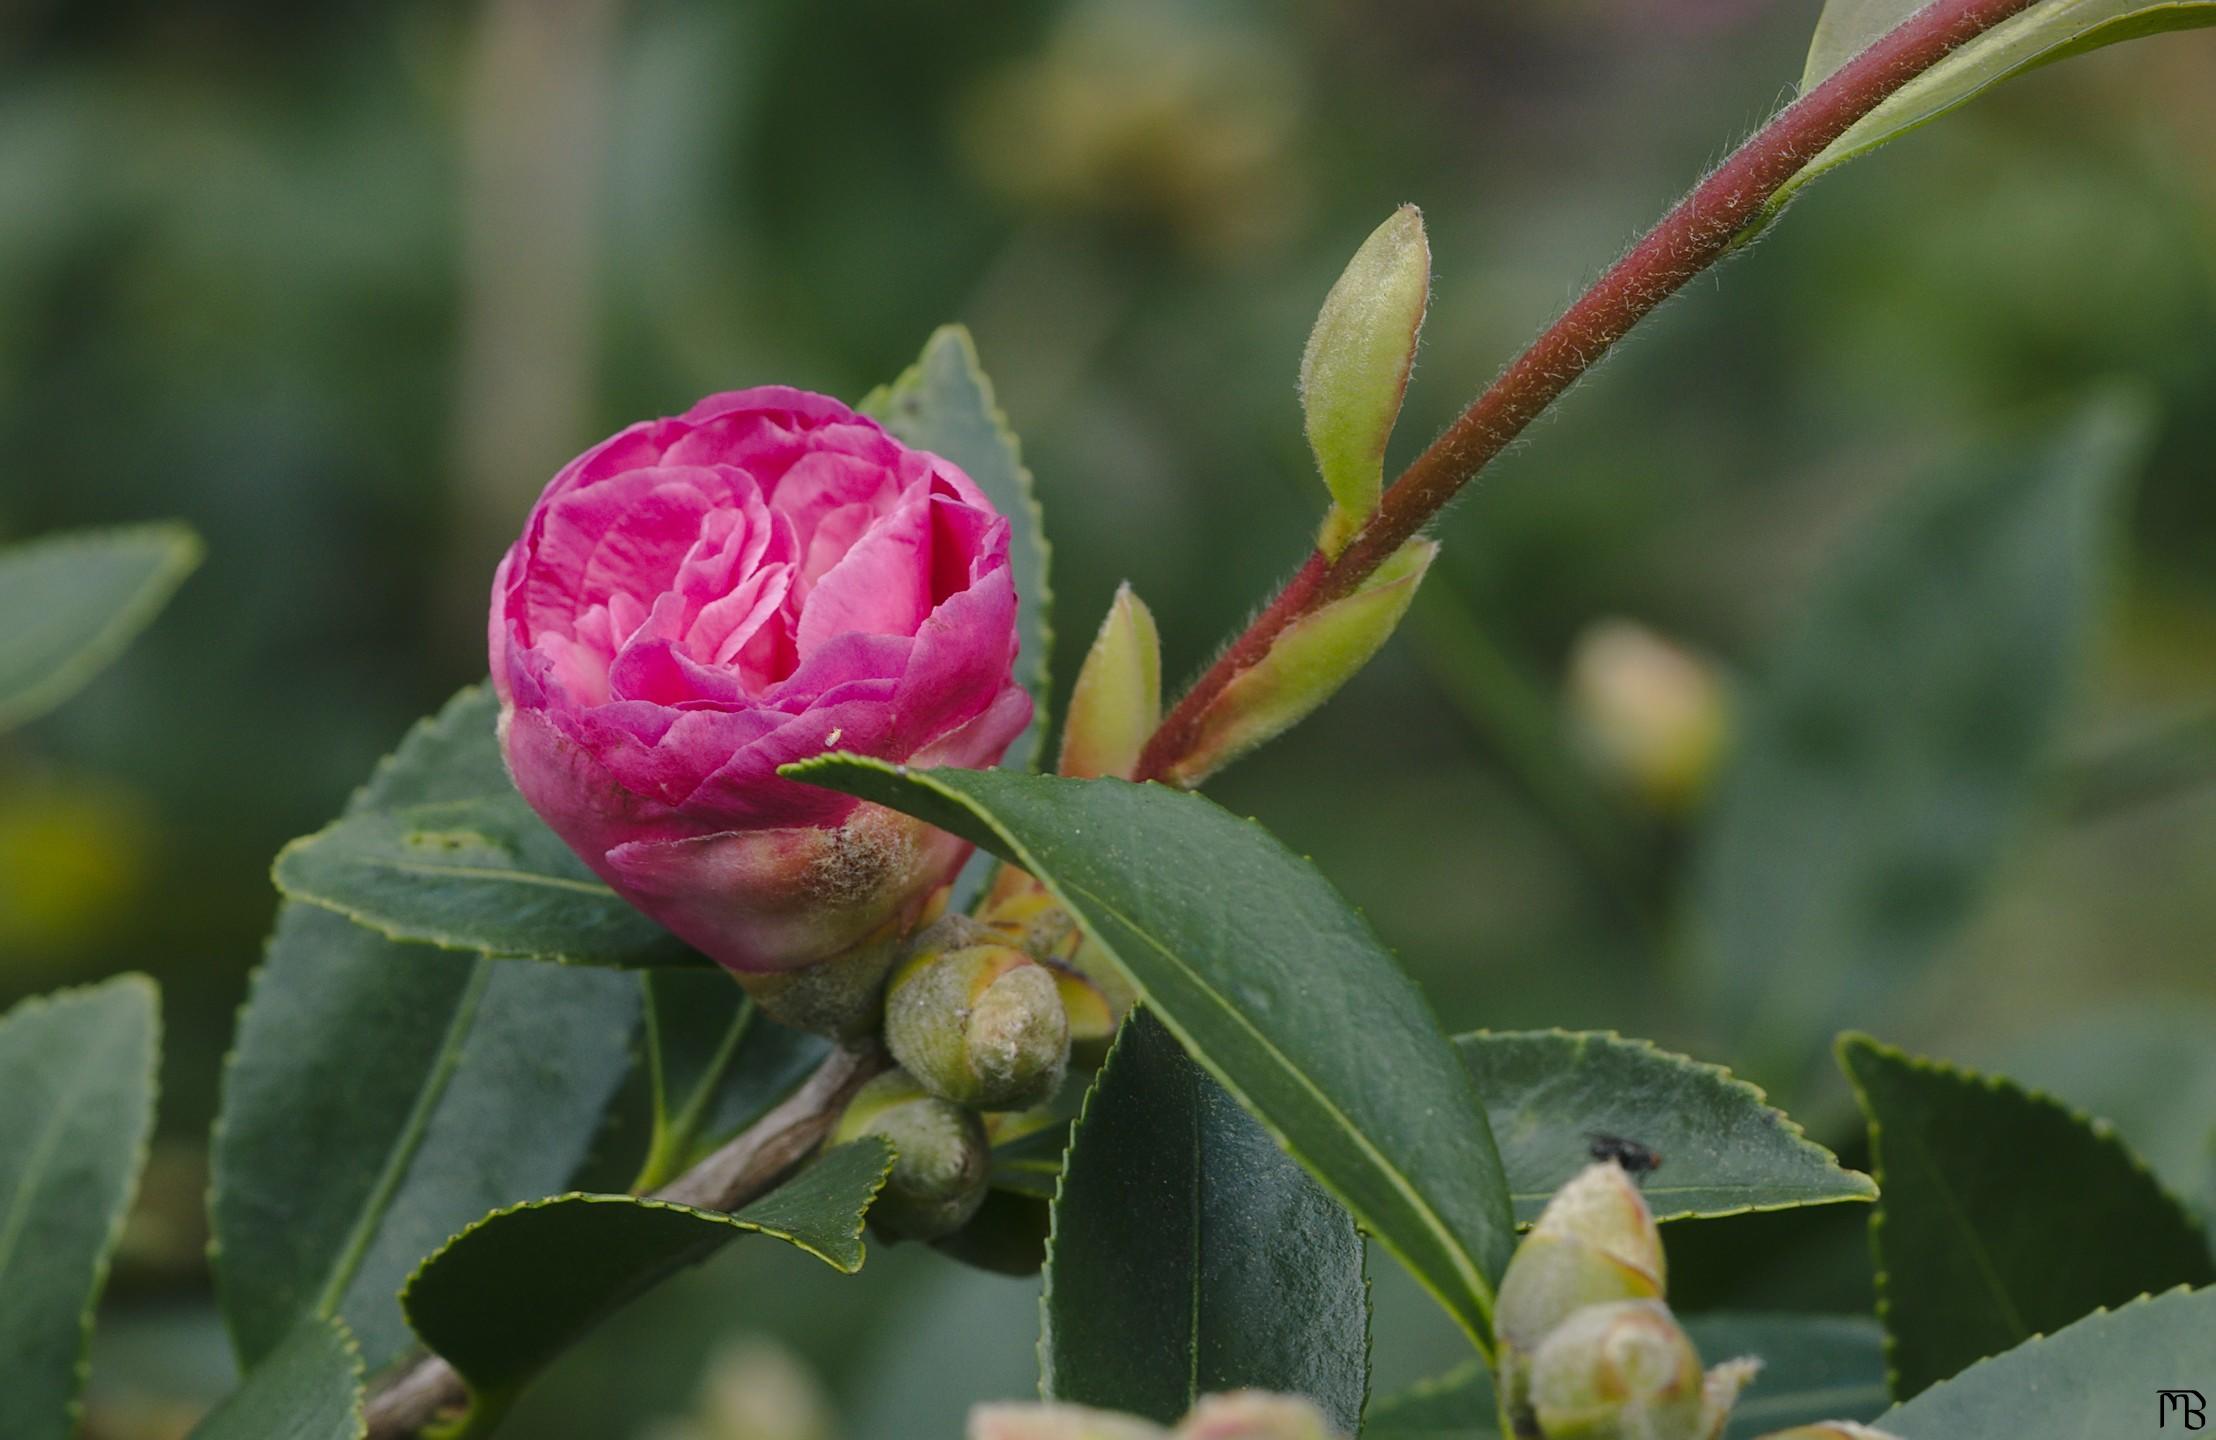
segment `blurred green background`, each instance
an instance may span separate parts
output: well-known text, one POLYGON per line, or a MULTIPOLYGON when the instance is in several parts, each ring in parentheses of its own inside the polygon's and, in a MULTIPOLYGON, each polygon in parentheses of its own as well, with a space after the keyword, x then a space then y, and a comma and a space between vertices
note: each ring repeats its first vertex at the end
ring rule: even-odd
MULTIPOLYGON (((482 599, 492 565, 545 476, 608 430, 723 388, 780 381, 853 397, 900 370, 939 321, 968 322, 1038 478, 1053 542, 1063 684, 1117 581, 1129 578, 1162 619, 1169 671, 1189 676, 1301 555, 1320 507, 1291 379, 1313 309, 1355 244, 1400 201, 1425 208, 1438 286, 1395 458, 1405 458, 1680 190, 1791 92, 1814 0, 1554 0, 1542 5, 977 0, 969 5, 601 0, 282 4, 259 0, 14 0, 0 32, 0 540, 76 524, 180 516, 205 534, 210 559, 155 628, 83 697, 0 747, 0 1001, 130 967, 161 979, 168 1027, 160 1146, 111 1294, 93 1375, 93 1436, 172 1436, 230 1377, 200 1253, 204 1142, 234 1013, 273 905, 265 867, 280 842, 320 825, 409 721, 482 672, 482 599)), ((1604 1025, 1701 1047, 1668 944, 1597 873, 1499 729, 1460 705, 1454 634, 1481 634, 1552 765, 1580 763, 1554 704, 1589 625, 1627 615, 1735 674, 1753 673, 1839 540, 1965 437, 2117 377, 2146 388, 2160 421, 2061 756, 2095 755, 2216 704, 2216 34, 2125 46, 2029 78, 1815 188, 1761 244, 1664 311, 1449 513, 1433 612, 1316 720, 1211 788, 1315 858, 1397 948, 1453 1028, 1604 1025)), ((2020 834, 1974 924, 1903 998, 1861 1021, 1901 1044, 2016 1069, 2112 1116, 2183 1186, 2216 1172, 2216 791, 2191 744, 2174 777, 2091 816, 2052 796, 2020 834)), ((747 1396, 822 1394, 853 1440, 951 1434, 967 1400, 1029 1390, 1034 1287, 893 1249, 846 1282, 776 1247, 742 1247, 629 1312, 538 1391, 511 1434, 632 1437, 692 1408, 704 1374, 747 1396)), ((1379 1389, 1451 1361, 1455 1344, 1381 1259, 1379 1389)), ((1666 900, 1685 830, 1581 772, 1666 900)), ((1836 1094, 1792 1097, 1842 1145, 1836 1094)))

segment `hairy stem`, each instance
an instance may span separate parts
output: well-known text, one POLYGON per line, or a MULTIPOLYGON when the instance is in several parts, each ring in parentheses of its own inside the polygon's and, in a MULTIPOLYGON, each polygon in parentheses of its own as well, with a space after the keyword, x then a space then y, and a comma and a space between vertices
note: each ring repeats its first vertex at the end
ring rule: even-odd
POLYGON ((1158 778, 1186 754, 1197 737, 1200 718, 1233 678, 1262 659, 1291 622, 1353 591, 1629 331, 1690 280, 1725 256, 1778 190, 1834 140, 1903 86, 1968 41, 2021 12, 2037 0, 1935 0, 1782 111, 1709 175, 1538 337, 1385 491, 1378 512, 1334 561, 1316 552, 1172 709, 1145 747, 1136 778, 1158 778))
MULTIPOLYGON (((734 1211, 767 1192, 820 1144, 855 1091, 888 1063, 879 1049, 837 1048, 796 1092, 705 1160, 655 1193, 655 1198, 704 1209, 734 1211)), ((466 1384, 450 1364, 435 1355, 424 1358, 376 1389, 367 1405, 367 1440, 406 1440, 470 1403, 466 1384)))

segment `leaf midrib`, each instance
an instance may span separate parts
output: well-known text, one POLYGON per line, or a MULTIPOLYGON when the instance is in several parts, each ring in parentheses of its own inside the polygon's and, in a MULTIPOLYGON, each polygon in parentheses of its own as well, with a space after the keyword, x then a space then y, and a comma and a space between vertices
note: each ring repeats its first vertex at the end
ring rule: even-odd
POLYGON ((31 1197, 42 1183, 70 1114, 99 1067, 81 1064, 73 1070, 63 1089, 60 1099, 43 1126, 31 1150, 31 1158, 13 1193, 4 1222, 0 1222, 0 1277, 4 1277, 12 1265, 14 1253, 25 1227, 31 1197))
POLYGON ((382 1222, 428 1134, 431 1119, 458 1070, 463 1046, 474 1022, 494 961, 479 960, 455 1007, 436 1058, 417 1095, 415 1103, 343 1247, 334 1258, 326 1283, 316 1302, 313 1313, 325 1317, 337 1315, 347 1291, 364 1260, 382 1222))
MULTIPOLYGON (((1045 882, 1053 889, 1067 889, 1096 903, 1126 929, 1157 951, 1258 1044, 1315 1102, 1365 1157, 1369 1158, 1451 1258, 1469 1297, 1476 1302, 1481 1318, 1490 1314, 1488 1290, 1474 1261, 1434 1210, 1349 1118, 1260 1030, 1192 967, 1181 962, 1175 952, 1092 889, 1062 878, 1045 882)), ((1014 849, 1036 876, 1046 870, 1028 848, 954 790, 934 786, 957 799, 1014 849)), ((1241 1089, 1227 1076, 1217 1076, 1236 1095, 1241 1089)), ((1178 1036, 1198 1053, 1202 1048, 1185 1035, 1178 1036)), ((1116 948, 1096 933, 1093 938, 1113 952, 1116 948)), ((1398 1249, 1388 1236, 1379 1236, 1389 1247, 1398 1249)))

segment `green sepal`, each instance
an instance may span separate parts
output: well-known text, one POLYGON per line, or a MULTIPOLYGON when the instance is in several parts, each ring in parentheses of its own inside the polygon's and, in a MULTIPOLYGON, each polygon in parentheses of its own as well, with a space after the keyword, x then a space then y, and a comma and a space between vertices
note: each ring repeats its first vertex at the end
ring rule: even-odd
POLYGON ((1084 779, 1106 775, 1129 779, 1135 773, 1141 751, 1161 719, 1161 667, 1158 629, 1150 611, 1127 583, 1120 585, 1076 679, 1065 720, 1058 769, 1061 774, 1084 779))

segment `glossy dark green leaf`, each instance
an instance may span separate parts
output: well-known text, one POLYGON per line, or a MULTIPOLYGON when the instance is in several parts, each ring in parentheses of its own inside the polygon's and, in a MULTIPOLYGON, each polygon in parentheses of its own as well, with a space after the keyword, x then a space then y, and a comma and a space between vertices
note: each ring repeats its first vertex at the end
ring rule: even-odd
POLYGON ((1876 1426, 1905 1440, 2089 1440, 2188 1433, 2186 1403, 2164 1407, 2160 1392, 2178 1387, 2216 1396, 2216 1290, 2174 1291, 2085 1317, 2051 1335, 2032 1340, 1941 1383, 1877 1418, 1876 1426))
POLYGON ((745 1233, 761 1233, 785 1240, 847 1274, 864 1262, 863 1218, 892 1164, 892 1150, 873 1137, 830 1151, 777 1190, 732 1215, 622 1195, 567 1195, 499 1210, 468 1227, 429 1257, 408 1281, 401 1299, 409 1321, 423 1341, 453 1364, 480 1400, 497 1405, 511 1399, 536 1372, 613 1310, 745 1233))
POLYGON ((1126 1411, 1169 1424, 1184 1416, 1201 1394, 1248 1388, 1309 1395, 1341 1430, 1351 1434, 1360 1421, 1367 1381, 1367 1296, 1362 1243, 1349 1218, 1185 1052, 1152 1016, 1140 1010, 1124 1027, 1084 1107, 1052 1214, 1040 1342, 1042 1393, 1051 1399, 1126 1411))
POLYGON ((1085 927, 1188 1050, 1439 1299, 1480 1346, 1488 1344, 1492 1287, 1513 1244, 1513 1220, 1500 1161, 1469 1079, 1422 996, 1364 922, 1313 868, 1252 822, 1240 820, 1201 796, 1110 779, 1076 780, 992 771, 910 771, 851 757, 825 757, 786 773, 898 808, 965 837, 1036 875, 1085 927))
POLYGON ((287 897, 329 909, 396 941, 478 953, 617 967, 701 966, 706 962, 600 882, 525 803, 508 778, 492 734, 498 705, 488 688, 476 687, 458 694, 436 720, 448 742, 417 760, 418 778, 376 801, 356 804, 333 825, 284 847, 274 866, 275 881, 287 897))
POLYGON ((645 1169, 633 1190, 654 1190, 682 1173, 790 1094, 818 1066, 830 1046, 827 1040, 787 1029, 763 1017, 728 972, 717 970, 654 971, 640 976, 651 1092, 653 1136, 645 1169))
POLYGON ((184 526, 164 524, 112 530, 74 531, 0 549, 0 613, 9 619, 0 629, 0 732, 59 705, 111 662, 161 609, 176 588, 201 560, 200 540, 184 526))
POLYGON ((361 1357, 342 1320, 330 1317, 305 1319, 250 1372, 239 1389, 191 1431, 191 1440, 359 1440, 367 1434, 363 1411, 363 1373, 361 1357))
POLYGON ((918 361, 893 382, 867 395, 857 406, 908 445, 936 454, 962 468, 1010 522, 1012 572, 1018 598, 1021 647, 1017 672, 1036 703, 1033 723, 1001 762, 1011 769, 1029 768, 1037 758, 1047 722, 1052 638, 1049 548, 1031 474, 1022 462, 1017 439, 999 408, 968 331, 950 324, 932 334, 918 361))
POLYGON ((127 975, 87 988, 24 1001, 0 1018, 0 1434, 11 1440, 65 1440, 74 1433, 93 1312, 142 1166, 154 1114, 159 1015, 156 987, 143 976, 127 975))
MULTIPOLYGON (((1771 213, 1781 208, 1803 184, 1956 108, 2004 80, 2051 62, 2129 39, 2216 24, 2216 4, 2210 0, 2044 0, 1973 39, 1897 91, 1823 150, 1772 200, 1771 213)), ((1815 86, 1924 5, 1927 0, 1830 0, 1819 19, 1803 78, 1804 91, 1815 86)))
MULTIPOLYGON (((1876 1322, 1862 1317, 1750 1313, 1680 1317, 1705 1364, 1746 1355, 1759 1356, 1764 1366, 1740 1399, 1724 1432, 1724 1440, 1745 1440, 1824 1419, 1866 1421, 1887 1406, 1882 1334, 1876 1322)), ((1478 1440, 1499 1434, 1492 1380, 1483 1363, 1474 1361, 1440 1377, 1375 1402, 1361 1433, 1365 1440, 1478 1440)))
MULTIPOLYGON (((488 1210, 563 1189, 586 1155, 601 1115, 632 1064, 639 1001, 635 979, 612 971, 511 964, 397 944, 318 907, 286 903, 250 993, 227 1069, 213 1155, 212 1217, 218 1297, 243 1361, 258 1362, 308 1316, 342 1315, 375 1370, 411 1344, 395 1297, 401 1282, 427 1252, 488 1210)), ((435 803, 470 783, 494 751, 482 696, 470 692, 412 733, 353 803, 361 811, 392 803, 435 803)))
POLYGON ((1865 1175, 1840 1167, 1832 1154, 1811 1141, 1755 1087, 1723 1069, 1610 1033, 1553 1031, 1477 1033, 1456 1037, 1455 1044, 1483 1102, 1507 1173, 1519 1223, 1530 1223, 1557 1187, 1588 1163, 1594 1133, 1632 1139, 1661 1155, 1663 1166, 1644 1180, 1643 1191, 1658 1221, 1876 1198, 1876 1187, 1865 1175))
POLYGON ((1909 1056, 1861 1036, 1843 1039, 1839 1056, 1867 1117, 1882 1196, 1872 1228, 1896 1395, 1906 1398, 1988 1356, 2000 1354, 2037 1334, 2057 1330, 2093 1310, 2178 1285, 2216 1283, 2216 1268, 2200 1225, 2105 1124, 2006 1081, 1909 1056))
POLYGON ((1744 708, 1736 751, 1699 843, 1690 902, 1713 999, 1765 1070, 1796 1077, 1835 1030, 1882 1015, 1884 1002, 1960 932, 2028 803, 2052 730, 2070 690, 2107 570, 2109 522, 2147 433, 2142 408, 2113 399, 2086 406, 2060 422, 1952 462, 1914 483, 1835 561, 1744 708))

